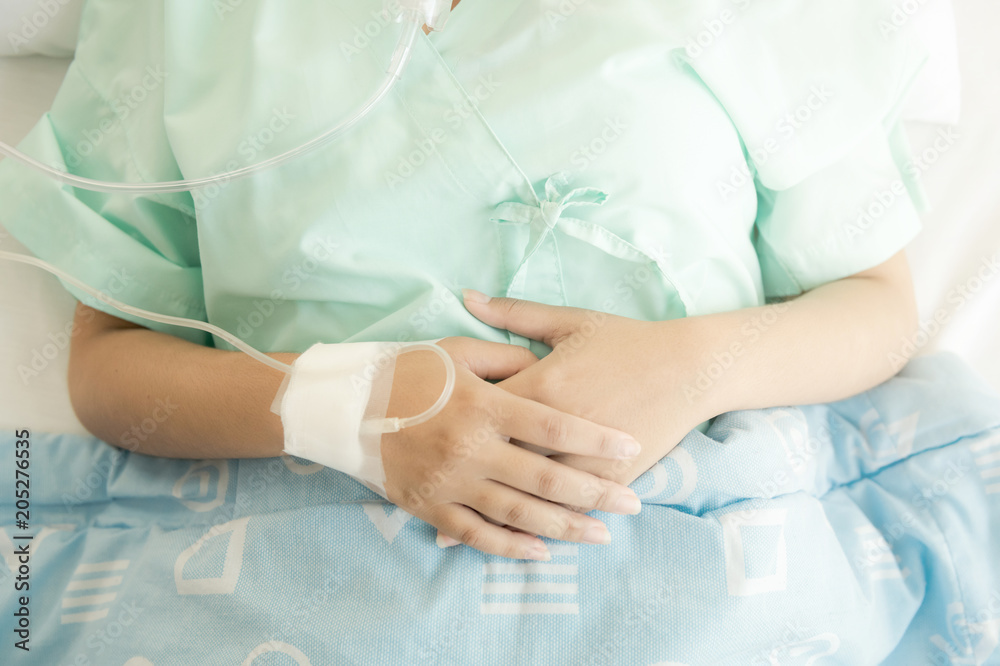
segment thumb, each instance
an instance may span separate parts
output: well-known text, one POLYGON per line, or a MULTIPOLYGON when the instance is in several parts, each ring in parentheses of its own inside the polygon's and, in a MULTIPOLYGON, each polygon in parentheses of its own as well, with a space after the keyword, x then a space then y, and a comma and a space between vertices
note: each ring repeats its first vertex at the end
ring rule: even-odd
POLYGON ((445 548, 457 545, 462 543, 444 534, 439 530, 438 530, 436 539, 436 543, 439 548, 445 548))
POLYGON ((462 289, 464 304, 469 312, 485 323, 496 328, 507 330, 530 339, 541 341, 553 348, 575 331, 585 311, 577 308, 553 306, 531 301, 502 297, 492 298, 475 290, 462 289))
POLYGON ((472 339, 462 338, 461 344, 446 349, 456 362, 460 363, 483 380, 502 380, 517 374, 537 362, 538 358, 528 349, 517 345, 472 339))

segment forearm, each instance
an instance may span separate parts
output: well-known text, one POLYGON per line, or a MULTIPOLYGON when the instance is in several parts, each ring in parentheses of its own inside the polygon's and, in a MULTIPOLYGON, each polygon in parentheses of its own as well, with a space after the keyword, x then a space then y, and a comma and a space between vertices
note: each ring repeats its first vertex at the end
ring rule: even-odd
POLYGON ((702 340, 685 393, 690 403, 702 402, 712 415, 727 411, 836 401, 864 391, 892 377, 901 367, 899 360, 901 341, 916 328, 917 318, 912 283, 905 257, 901 254, 877 268, 820 287, 785 303, 690 319, 690 334, 702 340))
POLYGON ((541 341, 554 349, 550 355, 501 383, 504 389, 628 433, 642 443, 642 453, 630 461, 608 461, 576 456, 554 456, 555 460, 621 483, 630 483, 678 444, 696 425, 727 411, 835 401, 863 391, 891 377, 901 368, 894 354, 917 324, 911 277, 902 252, 880 266, 822 286, 784 304, 652 323, 585 310, 467 292, 464 301, 471 314, 489 325, 541 341))
MULTIPOLYGON (((242 353, 203 347, 165 334, 138 327, 129 327, 86 334, 88 339, 74 342, 70 358, 70 395, 76 415, 90 432, 111 444, 150 455, 180 458, 266 457, 279 455, 282 449, 281 419, 269 409, 284 376, 242 353)), ((276 359, 291 363, 296 354, 273 354, 276 359)))

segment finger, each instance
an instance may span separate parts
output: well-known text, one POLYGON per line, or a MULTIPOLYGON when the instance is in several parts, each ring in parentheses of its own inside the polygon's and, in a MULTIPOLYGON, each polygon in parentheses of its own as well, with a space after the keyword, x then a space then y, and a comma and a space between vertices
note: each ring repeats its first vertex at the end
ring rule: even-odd
POLYGON ((437 531, 436 544, 437 546, 442 549, 461 544, 458 541, 446 535, 439 530, 437 531))
POLYGON ((537 357, 529 349, 517 345, 470 339, 463 339, 461 344, 456 345, 449 352, 456 360, 482 379, 504 379, 515 375, 538 361, 537 357))
MULTIPOLYGON (((635 460, 621 461, 615 464, 614 469, 610 468, 606 463, 598 459, 562 454, 558 454, 550 457, 553 462, 565 465, 607 480, 627 486, 629 478, 635 478, 629 475, 629 471, 635 463, 635 460)), ((570 504, 560 505, 571 511, 580 512, 587 512, 586 508, 570 504)))
POLYGON ((610 543, 611 537, 604 523, 594 518, 543 500, 495 481, 490 481, 480 487, 477 498, 466 504, 480 513, 504 525, 522 530, 528 533, 564 541, 597 544, 610 543))
POLYGON ((639 455, 642 447, 635 439, 626 433, 558 410, 538 402, 520 397, 505 391, 501 397, 502 415, 499 426, 503 435, 558 452, 612 459, 631 459, 639 455))
POLYGON ((551 460, 599 477, 618 483, 626 484, 638 477, 634 468, 641 464, 638 459, 623 460, 610 467, 605 461, 589 457, 563 454, 551 455, 551 460))
POLYGON ((428 515, 429 520, 443 533, 459 542, 486 553, 514 559, 527 559, 541 561, 551 561, 551 555, 544 543, 538 538, 489 523, 471 508, 458 504, 450 504, 437 507, 428 515))
POLYGON ((492 298, 475 290, 463 289, 464 303, 469 312, 488 325, 515 333, 534 340, 538 340, 553 348, 561 341, 572 334, 585 319, 587 311, 582 309, 547 305, 531 301, 501 297, 492 298))
MULTIPOLYGON (((648 463, 644 465, 636 459, 624 461, 619 461, 610 466, 597 459, 570 455, 559 454, 553 456, 549 459, 559 464, 563 464, 617 484, 627 485, 636 479, 641 475, 648 463)), ((572 505, 565 505, 570 511, 585 511, 586 509, 572 505)))
POLYGON ((512 444, 496 447, 482 453, 481 458, 486 477, 539 498, 558 504, 581 508, 583 512, 598 510, 619 514, 635 515, 641 511, 641 501, 630 488, 564 465, 512 444))

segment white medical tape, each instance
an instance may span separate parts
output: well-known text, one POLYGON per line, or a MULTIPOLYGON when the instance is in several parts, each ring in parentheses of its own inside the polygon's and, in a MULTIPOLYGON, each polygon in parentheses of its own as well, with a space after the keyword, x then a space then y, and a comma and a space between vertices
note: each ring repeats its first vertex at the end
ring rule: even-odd
MULTIPOLYGON (((381 438, 386 429, 386 414, 391 393, 396 357, 411 345, 387 342, 314 344, 294 362, 293 370, 279 390, 272 407, 280 415, 284 431, 284 452, 335 469, 351 476, 385 498, 385 474, 381 456, 381 438)), ((430 341, 412 344, 434 344, 430 341)))

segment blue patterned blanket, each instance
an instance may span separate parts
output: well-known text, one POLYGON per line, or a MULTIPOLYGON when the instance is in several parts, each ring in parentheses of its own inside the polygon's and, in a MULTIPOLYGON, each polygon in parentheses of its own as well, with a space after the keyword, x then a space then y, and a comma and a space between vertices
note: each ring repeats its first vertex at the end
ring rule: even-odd
POLYGON ((632 485, 645 503, 639 516, 601 515, 615 538, 609 547, 551 543, 551 563, 503 560, 462 547, 437 549, 433 530, 342 474, 295 459, 177 461, 123 452, 92 438, 38 433, 2 434, 4 455, 0 485, 0 587, 0 663, 54 666, 436 664, 622 664, 630 666, 725 664, 1000 664, 1000 399, 954 356, 917 358, 897 377, 862 395, 835 404, 728 413, 715 419, 705 435, 697 431, 632 485), (30 481, 28 528, 18 528, 15 454, 26 448, 30 481))

